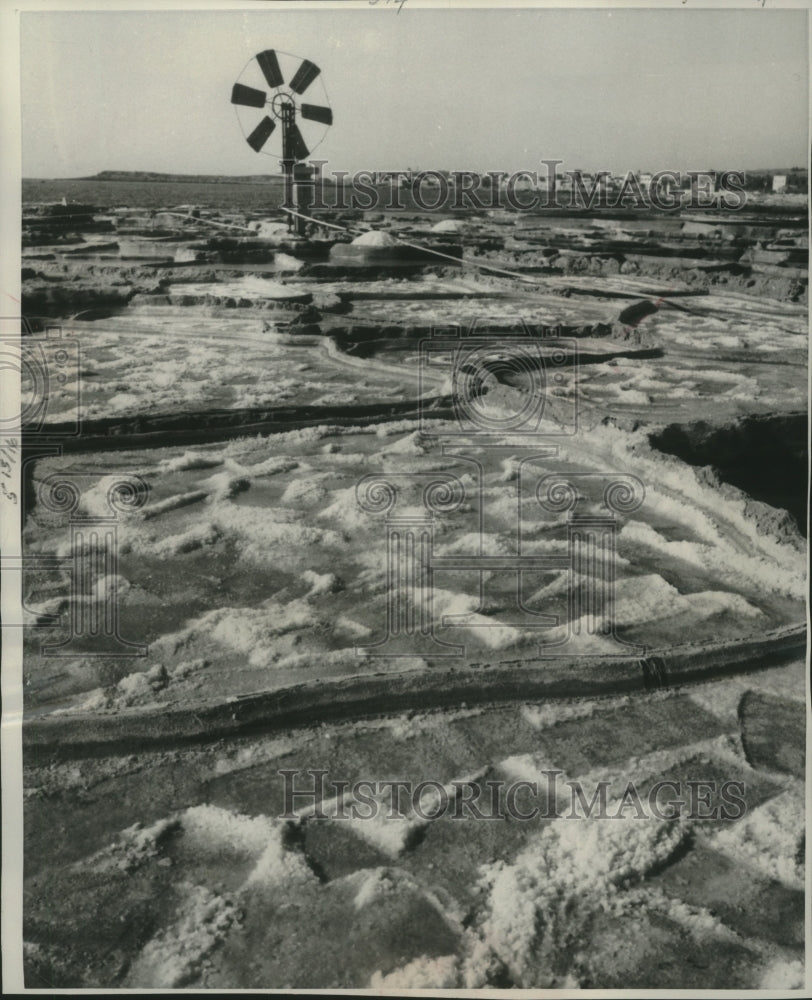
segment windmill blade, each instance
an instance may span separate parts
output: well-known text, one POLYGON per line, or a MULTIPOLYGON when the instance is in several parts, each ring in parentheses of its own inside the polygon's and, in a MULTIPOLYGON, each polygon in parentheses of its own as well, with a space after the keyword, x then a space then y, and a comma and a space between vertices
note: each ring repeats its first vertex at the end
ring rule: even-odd
POLYGON ((309 150, 299 130, 298 126, 293 122, 288 127, 288 137, 290 152, 295 160, 303 160, 307 158, 309 154, 309 150))
POLYGON ((265 116, 258 125, 247 138, 247 142, 258 154, 266 142, 275 129, 276 124, 270 117, 265 116))
POLYGON ((333 121, 333 117, 332 110, 328 107, 314 105, 303 103, 301 106, 301 116, 305 119, 315 121, 327 125, 331 125, 333 121))
POLYGON ((318 66, 306 59, 304 59, 290 83, 290 87, 295 93, 302 94, 306 90, 319 74, 320 70, 318 66))
POLYGON ((235 83, 232 90, 231 103, 243 106, 261 108, 265 106, 266 102, 266 92, 237 83, 235 83))
POLYGON ((270 88, 275 88, 284 83, 284 78, 280 69, 276 53, 273 49, 269 49, 257 54, 256 58, 262 72, 270 88))

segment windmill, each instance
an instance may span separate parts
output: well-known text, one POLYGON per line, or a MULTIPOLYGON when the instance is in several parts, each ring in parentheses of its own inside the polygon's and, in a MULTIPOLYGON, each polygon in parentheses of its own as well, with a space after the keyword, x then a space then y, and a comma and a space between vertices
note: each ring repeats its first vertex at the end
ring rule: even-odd
MULTIPOLYGON (((320 144, 333 120, 333 116, 319 67, 309 60, 268 48, 259 53, 247 63, 232 89, 231 100, 247 143, 255 152, 273 156, 281 162, 284 178, 284 206, 306 214, 312 203, 307 191, 312 189, 312 169, 301 165, 320 144), (310 101, 300 100, 307 90, 310 101)), ((301 236, 304 232, 304 220, 297 218, 295 228, 301 236)))

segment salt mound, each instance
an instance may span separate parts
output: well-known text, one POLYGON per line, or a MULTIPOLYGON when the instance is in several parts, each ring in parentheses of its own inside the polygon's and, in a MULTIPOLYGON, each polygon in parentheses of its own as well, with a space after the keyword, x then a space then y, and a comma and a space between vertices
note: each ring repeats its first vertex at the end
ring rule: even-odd
POLYGON ((465 985, 469 988, 483 986, 484 974, 494 954, 505 964, 515 984, 522 988, 557 987, 561 982, 554 970, 567 946, 588 925, 592 914, 601 911, 610 912, 619 900, 620 890, 675 854, 687 835, 687 825, 650 819, 642 820, 616 810, 611 823, 593 816, 575 821, 557 820, 529 841, 511 864, 499 861, 482 865, 480 886, 487 894, 487 915, 479 931, 480 940, 466 960, 465 985))
POLYGON ((160 464, 160 471, 165 472, 172 472, 213 468, 224 463, 221 456, 217 454, 203 454, 188 449, 182 455, 172 458, 164 459, 160 464))
POLYGON ((804 836, 804 814, 803 797, 796 788, 791 788, 751 810, 744 819, 732 826, 728 825, 713 837, 713 847, 739 863, 743 862, 763 872, 768 878, 776 880, 793 889, 803 889, 803 865, 800 859, 799 848, 804 836))
POLYGON ((287 237, 288 233, 287 223, 281 222, 266 221, 257 223, 252 226, 255 231, 257 236, 261 238, 287 237))
POLYGON ((304 267, 304 261, 282 252, 279 252, 274 254, 274 268, 278 271, 291 271, 296 272, 300 270, 304 267))
POLYGON ((452 989, 458 986, 457 958, 453 954, 434 958, 422 955, 409 963, 385 975, 379 970, 374 973, 370 981, 370 987, 375 990, 386 989, 452 989))
POLYGON ((361 235, 352 240, 352 245, 358 246, 377 247, 392 247, 396 245, 396 242, 392 236, 385 232, 372 230, 361 235))
POLYGON ((462 227, 457 220, 448 219, 440 221, 433 226, 431 231, 439 233, 459 233, 462 231, 462 227))

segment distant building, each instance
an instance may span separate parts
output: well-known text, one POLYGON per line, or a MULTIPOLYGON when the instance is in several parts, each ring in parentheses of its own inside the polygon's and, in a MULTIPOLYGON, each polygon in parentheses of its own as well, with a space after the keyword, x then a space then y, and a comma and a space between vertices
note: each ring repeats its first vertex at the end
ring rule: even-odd
POLYGON ((780 192, 785 190, 787 186, 787 175, 783 174, 774 174, 772 180, 772 188, 773 192, 780 192))

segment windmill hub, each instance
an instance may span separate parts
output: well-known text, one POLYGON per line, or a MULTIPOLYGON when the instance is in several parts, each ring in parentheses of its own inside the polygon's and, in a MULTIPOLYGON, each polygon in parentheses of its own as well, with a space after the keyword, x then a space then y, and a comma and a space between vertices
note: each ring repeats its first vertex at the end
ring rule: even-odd
POLYGON ((280 92, 275 94, 271 102, 271 108, 276 117, 282 119, 286 112, 295 111, 296 106, 293 98, 291 94, 286 92, 280 92))
MULTIPOLYGON (((306 215, 312 204, 312 182, 306 169, 296 167, 309 157, 323 139, 333 119, 319 67, 311 61, 271 49, 257 54, 246 66, 232 90, 231 99, 247 142, 255 152, 273 156, 281 162, 285 181, 284 206, 306 215), (308 91, 308 102, 297 103, 296 96, 303 96, 308 91)), ((299 235, 304 235, 307 220, 296 217, 295 225, 289 223, 299 235)))

